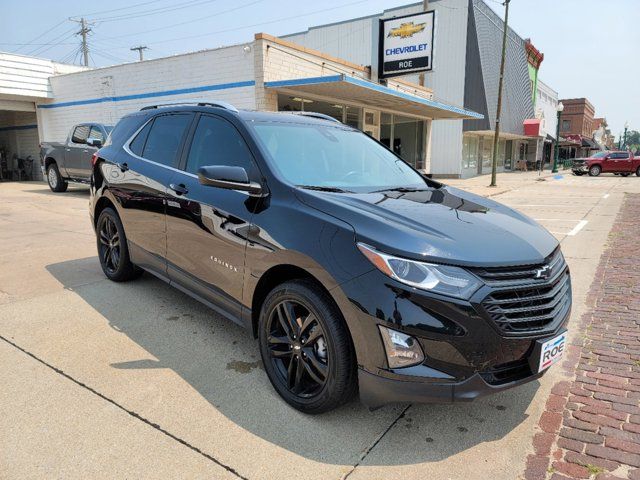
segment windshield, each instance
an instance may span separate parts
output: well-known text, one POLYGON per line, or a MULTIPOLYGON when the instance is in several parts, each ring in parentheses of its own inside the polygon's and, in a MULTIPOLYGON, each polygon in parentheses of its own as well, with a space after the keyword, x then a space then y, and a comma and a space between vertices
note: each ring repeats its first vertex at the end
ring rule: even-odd
POLYGON ((398 157, 363 133, 358 131, 339 126, 269 122, 254 122, 252 127, 270 156, 271 163, 289 183, 300 186, 362 192, 401 187, 408 188, 426 188, 426 182, 421 176, 398 157))
POLYGON ((592 155, 591 158, 602 158, 606 156, 609 152, 603 151, 601 152, 599 152, 592 155))

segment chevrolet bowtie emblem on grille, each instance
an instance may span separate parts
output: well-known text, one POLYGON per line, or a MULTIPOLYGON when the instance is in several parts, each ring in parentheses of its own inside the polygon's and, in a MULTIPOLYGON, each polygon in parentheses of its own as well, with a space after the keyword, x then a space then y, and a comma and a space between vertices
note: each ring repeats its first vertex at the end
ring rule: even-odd
POLYGON ((545 266, 537 270, 536 271, 535 278, 538 279, 548 279, 551 273, 551 268, 549 265, 545 265, 545 266))

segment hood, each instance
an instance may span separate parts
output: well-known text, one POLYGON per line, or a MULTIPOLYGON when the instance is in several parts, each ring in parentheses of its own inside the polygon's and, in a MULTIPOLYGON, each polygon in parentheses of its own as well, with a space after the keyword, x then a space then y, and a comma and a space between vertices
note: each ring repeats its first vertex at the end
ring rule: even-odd
POLYGON ((388 191, 376 193, 336 193, 302 190, 297 190, 297 197, 309 206, 349 223, 355 230, 357 241, 363 242, 391 254, 413 259, 465 266, 491 266, 522 265, 540 263, 558 246, 558 242, 547 230, 531 219, 516 211, 491 200, 450 187, 444 186, 416 191, 388 191))

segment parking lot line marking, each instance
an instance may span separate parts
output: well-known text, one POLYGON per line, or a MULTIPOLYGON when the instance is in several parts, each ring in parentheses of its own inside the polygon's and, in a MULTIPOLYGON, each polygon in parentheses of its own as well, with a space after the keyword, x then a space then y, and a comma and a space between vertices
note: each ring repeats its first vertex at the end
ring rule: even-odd
POLYGON ((574 236, 583 228, 587 225, 588 221, 586 220, 582 220, 566 235, 570 236, 574 236))
POLYGON ((604 195, 603 196, 602 198, 606 199, 611 195, 608 193, 604 195))
POLYGON ((576 219, 558 218, 534 218, 534 220, 539 221, 572 221, 577 222, 580 221, 576 219))

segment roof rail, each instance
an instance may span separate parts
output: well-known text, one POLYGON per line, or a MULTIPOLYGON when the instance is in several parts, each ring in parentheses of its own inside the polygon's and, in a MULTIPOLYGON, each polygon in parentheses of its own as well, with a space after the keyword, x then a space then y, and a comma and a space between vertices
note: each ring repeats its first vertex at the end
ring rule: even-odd
POLYGON ((298 111, 294 111, 296 112, 285 112, 288 113, 296 114, 298 115, 311 117, 315 118, 322 119, 338 123, 343 123, 338 120, 328 115, 316 112, 298 111))
POLYGON ((141 111, 145 110, 156 109, 162 107, 167 107, 184 105, 208 106, 221 108, 237 113, 239 112, 236 107, 226 102, 222 101, 213 101, 209 102, 179 102, 163 104, 151 105, 141 108, 141 111))

